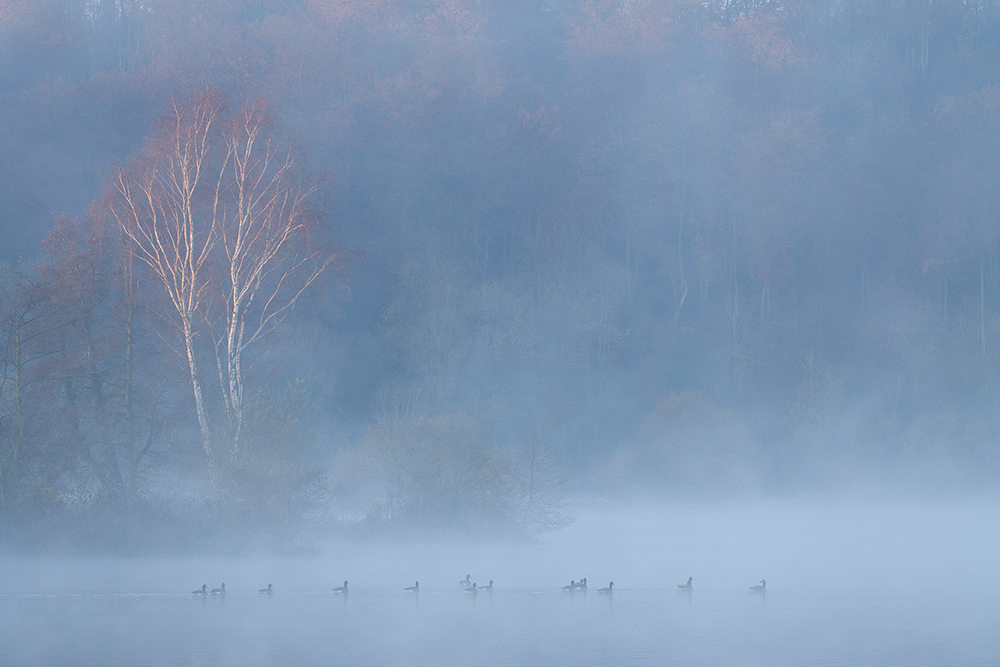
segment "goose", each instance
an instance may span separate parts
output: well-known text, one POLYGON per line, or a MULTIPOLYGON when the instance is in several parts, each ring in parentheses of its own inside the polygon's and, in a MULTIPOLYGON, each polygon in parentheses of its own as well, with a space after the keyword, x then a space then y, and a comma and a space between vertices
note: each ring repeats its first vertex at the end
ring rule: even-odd
POLYGON ((762 593, 766 592, 766 581, 762 579, 759 585, 757 585, 750 587, 750 591, 762 593))
POLYGON ((610 594, 614 592, 613 591, 614 581, 610 582, 608 587, 598 589, 598 593, 610 594))
POLYGON ((343 586, 337 587, 333 589, 334 592, 346 594, 348 593, 348 582, 349 581, 345 580, 343 586))
POLYGON ((216 588, 211 590, 211 594, 216 595, 224 595, 226 594, 226 590, 225 583, 222 583, 220 588, 216 588))
POLYGON ((562 587, 562 590, 567 591, 572 591, 576 589, 577 585, 575 580, 571 580, 571 584, 562 587))
POLYGON ((474 595, 478 593, 477 584, 475 583, 474 582, 470 588, 466 588, 466 592, 468 593, 472 593, 474 595))
POLYGON ((201 589, 192 591, 193 594, 198 595, 207 595, 207 585, 205 584, 204 583, 201 589))
POLYGON ((491 593, 492 594, 494 581, 490 580, 488 585, 478 590, 485 591, 491 593))
POLYGON ((409 587, 405 587, 404 590, 410 592, 419 593, 419 581, 417 581, 414 586, 409 587))
POLYGON ((460 586, 467 588, 473 583, 471 579, 471 575, 467 574, 465 579, 458 582, 460 586))
POLYGON ((694 577, 689 577, 686 584, 678 584, 677 586, 679 590, 684 591, 692 591, 693 589, 692 582, 694 577))
POLYGON ((267 588, 261 589, 259 589, 259 594, 267 594, 269 595, 274 593, 273 585, 269 583, 267 588))
POLYGON ((578 589, 586 591, 587 589, 587 580, 588 579, 584 578, 583 579, 578 582, 577 581, 576 588, 578 589))

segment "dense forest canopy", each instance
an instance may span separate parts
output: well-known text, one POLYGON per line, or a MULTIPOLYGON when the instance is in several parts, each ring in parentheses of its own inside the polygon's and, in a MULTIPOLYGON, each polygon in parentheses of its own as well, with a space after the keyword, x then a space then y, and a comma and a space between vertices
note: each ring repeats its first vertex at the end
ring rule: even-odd
POLYGON ((968 0, 785 1, 583 0, 53 0, 0 3, 0 196, 3 374, 0 380, 0 511, 22 528, 44 516, 80 511, 118 531, 126 515, 160 526, 197 505, 237 532, 256 526, 287 540, 307 516, 436 518, 459 523, 488 513, 535 531, 562 525, 569 517, 563 493, 795 493, 865 480, 904 479, 919 489, 995 484, 1000 335, 1000 5, 968 0), (152 239, 172 228, 174 275, 152 239))

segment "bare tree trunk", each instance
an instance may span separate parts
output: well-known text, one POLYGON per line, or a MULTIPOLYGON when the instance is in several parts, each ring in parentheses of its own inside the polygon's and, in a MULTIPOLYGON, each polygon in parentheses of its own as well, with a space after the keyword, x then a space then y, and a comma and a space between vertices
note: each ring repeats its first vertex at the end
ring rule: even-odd
POLYGON ((239 455, 244 417, 244 404, 243 400, 244 388, 242 376, 242 359, 243 329, 242 325, 244 314, 238 302, 234 299, 232 311, 230 315, 230 324, 227 339, 227 350, 229 397, 231 440, 231 455, 234 459, 239 455))
POLYGON ((761 287, 761 295, 760 299, 759 316, 761 328, 762 330, 766 329, 766 315, 767 293, 767 285, 766 280, 761 287))
POLYGON ((130 168, 119 171, 112 211, 130 242, 130 250, 150 267, 169 298, 185 348, 202 446, 207 458, 209 474, 215 484, 213 434, 197 359, 195 321, 203 316, 213 340, 228 426, 227 442, 231 459, 240 457, 245 417, 244 352, 284 320, 308 288, 341 256, 337 253, 314 249, 310 242, 314 186, 305 181, 292 144, 277 140, 264 103, 246 104, 223 123, 217 119, 223 108, 221 98, 205 93, 186 102, 174 104, 174 116, 161 126, 158 138, 130 168), (211 309, 212 296, 225 298, 224 315, 211 309), (224 126, 221 132, 212 131, 213 124, 224 126))
POLYGON ((985 313, 985 259, 982 253, 980 255, 980 289, 979 312, 980 346, 981 358, 985 361, 986 355, 985 313))
POLYGON ((942 312, 945 323, 948 323, 948 308, 949 272, 946 270, 942 270, 942 285, 941 289, 942 293, 942 312))
POLYGON ((194 335, 194 319, 202 309, 203 296, 208 284, 206 267, 216 243, 222 175, 202 186, 213 152, 212 127, 222 107, 222 100, 214 94, 203 94, 185 103, 174 101, 174 116, 161 126, 157 142, 151 143, 148 152, 126 169, 119 169, 111 211, 129 242, 129 250, 149 266, 163 288, 178 317, 178 327, 183 338, 197 413, 201 443, 207 457, 209 477, 215 487, 210 428, 197 365, 194 335))
POLYGON ((298 156, 292 147, 275 139, 271 118, 262 102, 245 106, 236 114, 225 137, 227 157, 223 164, 230 166, 232 182, 225 187, 236 197, 229 213, 220 220, 220 242, 228 263, 226 342, 226 376, 222 386, 229 414, 230 454, 234 460, 240 455, 242 432, 245 419, 244 351, 281 323, 304 293, 333 263, 340 255, 323 249, 315 250, 300 242, 310 237, 311 198, 315 190, 298 171, 298 156))
POLYGON ((52 377, 24 374, 27 368, 59 352, 50 347, 38 347, 39 343, 64 325, 64 321, 51 317, 52 311, 47 307, 51 293, 49 287, 41 280, 16 272, 15 276, 5 276, 0 285, 0 311, 5 337, 0 378, 0 393, 13 392, 12 420, 13 424, 12 445, 5 466, 0 466, 0 510, 12 500, 16 472, 24 463, 24 452, 28 444, 28 416, 26 408, 26 390, 32 385, 52 377))
POLYGON ((732 399, 735 403, 735 393, 737 385, 739 373, 740 353, 741 344, 740 329, 741 325, 740 318, 740 310, 738 290, 738 281, 734 280, 734 288, 732 309, 730 315, 730 331, 733 350, 732 365, 732 399))
POLYGON ((203 449, 206 455, 208 472, 211 483, 214 489, 216 483, 213 464, 213 455, 211 443, 211 436, 207 412, 205 405, 200 378, 195 357, 194 338, 190 327, 186 327, 184 333, 186 354, 189 364, 190 375, 203 449))
POLYGON ((135 397, 134 393, 135 359, 136 346, 135 341, 135 304, 134 255, 128 246, 128 239, 121 232, 119 240, 121 252, 120 259, 121 282, 123 289, 125 340, 123 353, 125 370, 123 392, 123 398, 125 414, 125 424, 124 453, 126 461, 125 482, 127 503, 131 504, 136 495, 137 488, 136 477, 138 462, 135 449, 136 425, 135 397))
POLYGON ((136 494, 136 477, 138 461, 136 459, 135 445, 136 429, 136 418, 134 400, 134 366, 135 362, 134 321, 131 311, 126 317, 125 366, 125 374, 123 392, 125 415, 125 441, 124 445, 126 464, 125 478, 126 494, 126 502, 131 503, 136 494))
POLYGON ((678 320, 688 293, 688 284, 684 272, 682 237, 683 229, 683 210, 678 220, 677 251, 678 268, 682 289, 682 293, 677 302, 674 318, 675 322, 678 320))
POLYGON ((110 431, 110 420, 106 404, 100 373, 97 366, 97 353, 89 314, 83 318, 82 324, 87 352, 88 376, 90 391, 96 414, 99 444, 104 450, 103 470, 98 473, 108 493, 117 486, 120 490, 120 470, 117 464, 117 454, 110 431))
POLYGON ((627 303, 629 310, 631 310, 638 281, 638 266, 639 262, 638 253, 638 248, 633 249, 631 234, 634 225, 629 225, 625 234, 626 243, 625 262, 627 293, 627 303))
MULTIPOLYGON (((22 376, 22 332, 19 324, 15 332, 14 349, 14 381, 15 403, 16 425, 15 444, 7 474, 9 476, 16 470, 20 460, 20 453, 23 448, 25 424, 24 414, 22 376)), ((4 478, 0 478, 0 507, 4 506, 9 492, 4 478)))

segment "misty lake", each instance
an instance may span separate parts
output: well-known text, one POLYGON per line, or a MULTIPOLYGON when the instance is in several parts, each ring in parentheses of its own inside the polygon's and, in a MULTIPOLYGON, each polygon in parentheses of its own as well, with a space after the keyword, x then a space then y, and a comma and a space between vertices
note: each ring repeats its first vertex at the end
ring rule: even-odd
POLYGON ((933 507, 832 508, 785 506, 587 513, 572 527, 529 546, 450 543, 335 545, 313 558, 166 559, 5 559, 0 600, 0 663, 22 665, 602 665, 994 665, 1000 663, 1000 594, 995 506, 965 504, 933 507), (495 592, 467 595, 457 583, 468 570, 480 584, 496 579, 495 592), (227 596, 194 596, 190 591, 207 581, 209 589, 227 581, 227 596), (588 592, 563 593, 559 586, 587 575, 588 592), (346 576, 351 582, 348 597, 331 592, 346 576), (747 589, 760 578, 768 579, 766 596, 747 589), (695 577, 692 593, 677 591, 688 575, 695 577), (612 596, 597 593, 613 577, 617 585, 612 596), (420 595, 402 591, 420 576, 420 595), (267 583, 275 583, 275 596, 257 594, 267 583))

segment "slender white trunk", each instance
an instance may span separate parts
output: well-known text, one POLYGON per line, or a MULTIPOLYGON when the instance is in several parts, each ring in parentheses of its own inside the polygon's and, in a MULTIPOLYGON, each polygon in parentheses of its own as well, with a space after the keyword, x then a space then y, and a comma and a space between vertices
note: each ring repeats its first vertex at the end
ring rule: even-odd
POLYGON ((126 460, 126 499, 130 504, 135 497, 137 465, 135 446, 136 420, 133 391, 135 354, 135 344, 134 313, 131 298, 131 285, 127 289, 127 311, 125 323, 125 329, 126 337, 124 349, 125 365, 125 374, 123 392, 126 422, 125 450, 126 460))
POLYGON ((227 356, 229 392, 230 398, 231 456, 234 460, 240 454, 241 437, 244 418, 242 374, 241 369, 242 357, 241 353, 242 343, 242 322, 243 314, 238 304, 234 303, 231 315, 231 319, 227 339, 227 356))
POLYGON ((193 333, 190 324, 185 321, 184 332, 186 353, 188 359, 191 380, 202 444, 207 460, 207 466, 211 484, 215 489, 216 483, 214 472, 210 430, 199 374, 195 357, 193 333))

